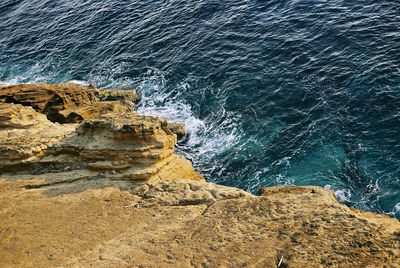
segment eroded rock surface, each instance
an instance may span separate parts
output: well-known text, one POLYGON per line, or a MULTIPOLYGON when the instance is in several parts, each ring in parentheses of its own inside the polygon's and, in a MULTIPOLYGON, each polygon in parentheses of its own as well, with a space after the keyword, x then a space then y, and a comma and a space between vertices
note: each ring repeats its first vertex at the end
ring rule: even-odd
POLYGON ((117 100, 126 102, 127 101, 131 102, 133 104, 137 103, 139 101, 139 97, 136 92, 135 90, 131 90, 111 89, 101 89, 96 91, 95 92, 95 93, 101 101, 117 101, 117 100))
MULTIPOLYGON (((104 114, 84 121, 79 124, 61 124, 48 121, 46 111, 8 102, 0 104, 0 267, 400 267, 400 222, 396 219, 347 207, 336 200, 332 192, 318 187, 278 187, 262 188, 258 197, 238 189, 205 182, 201 175, 195 172, 190 162, 173 153, 176 138, 165 119, 139 116, 133 112, 104 114)), ((31 105, 42 106, 41 102, 30 95, 31 105)), ((100 91, 93 86, 88 86, 94 92, 96 99, 100 91)), ((78 103, 71 111, 80 109, 78 103)))
POLYGON ((24 188, 28 184, 40 184, 40 181, 14 181, 0 180, 0 201, 2 205, 0 212, 1 239, 0 262, 3 266, 44 267, 51 266, 74 267, 168 267, 276 267, 280 261, 282 267, 385 267, 400 267, 400 225, 398 221, 382 215, 351 209, 336 201, 332 192, 316 187, 273 187, 261 196, 253 196, 238 189, 220 186, 210 183, 185 180, 163 181, 155 180, 138 185, 112 185, 113 180, 104 178, 99 180, 103 186, 71 194, 47 195, 48 189, 62 186, 53 185, 40 188, 24 188))
POLYGON ((132 109, 132 105, 138 101, 138 97, 135 90, 96 90, 89 86, 70 83, 63 83, 54 85, 42 84, 26 84, 0 87, 0 102, 20 104, 34 108, 37 111, 46 114, 48 119, 53 122, 64 123, 78 123, 97 116, 111 112, 116 113, 121 113, 132 109))
POLYGON ((46 119, 45 115, 37 112, 30 107, 26 107, 19 104, 0 103, 0 118, 4 120, 0 124, 0 153, 0 169, 3 173, 3 177, 10 178, 17 176, 24 179, 32 179, 45 176, 47 183, 58 184, 65 180, 78 180, 84 178, 97 178, 102 175, 117 180, 186 179, 204 180, 202 176, 194 171, 191 162, 173 153, 177 137, 168 129, 168 122, 161 118, 139 116, 135 113, 113 114, 104 115, 85 121, 79 125, 53 123, 46 119))
POLYGON ((76 125, 72 124, 68 125, 61 125, 57 123, 53 123, 46 119, 46 115, 36 112, 33 108, 23 106, 19 104, 0 103, 0 168, 16 165, 22 167, 25 162, 29 162, 33 158, 38 157, 50 147, 55 145, 75 130, 76 125))
POLYGON ((185 130, 185 125, 181 123, 171 122, 169 122, 168 126, 171 131, 175 134, 176 134, 178 139, 182 139, 187 133, 186 128, 185 130))
POLYGON ((105 115, 85 121, 78 126, 75 133, 67 137, 59 144, 49 149, 47 154, 42 157, 41 161, 54 162, 85 163, 88 170, 105 172, 112 178, 135 180, 162 179, 178 179, 182 178, 203 180, 202 176, 194 171, 190 162, 173 153, 176 142, 176 136, 169 130, 167 121, 159 118, 139 116, 133 113, 117 115, 113 114, 105 115))

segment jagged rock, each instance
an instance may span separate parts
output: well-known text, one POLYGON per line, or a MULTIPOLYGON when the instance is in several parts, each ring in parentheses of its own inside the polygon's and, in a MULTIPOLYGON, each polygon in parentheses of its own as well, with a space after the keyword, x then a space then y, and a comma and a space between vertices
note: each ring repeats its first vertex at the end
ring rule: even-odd
POLYGON ((19 104, 0 103, 0 166, 20 165, 42 154, 50 147, 58 143, 68 135, 74 131, 76 125, 62 125, 48 121, 45 115, 37 112, 30 107, 26 107, 19 104))
POLYGON ((181 123, 171 122, 169 122, 168 125, 169 129, 175 134, 176 134, 178 139, 180 139, 184 137, 187 133, 185 127, 185 125, 181 123))
POLYGON ((95 91, 99 91, 98 90, 97 86, 93 83, 90 83, 89 86, 89 88, 95 91))
POLYGON ((58 111, 68 111, 72 109, 75 109, 80 106, 89 105, 97 101, 93 91, 83 86, 70 83, 72 84, 59 84, 55 85, 39 84, 28 84, 9 86, 1 88, 0 93, 0 102, 21 104, 25 106, 30 106, 39 112, 46 114, 51 121, 58 122, 61 120, 56 117, 62 117, 57 115, 58 111))
POLYGON ((131 90, 111 89, 100 89, 97 94, 99 98, 103 101, 117 101, 115 100, 124 101, 128 101, 132 103, 132 105, 138 102, 139 101, 139 97, 136 91, 135 90, 131 90))
POLYGON ((134 180, 142 180, 158 178, 165 179, 171 179, 186 178, 203 180, 202 176, 195 172, 192 167, 190 162, 174 154, 174 148, 176 141, 175 135, 169 130, 167 121, 159 118, 143 116, 139 116, 136 114, 130 113, 117 115, 113 114, 105 115, 85 121, 78 126, 76 132, 69 136, 56 146, 49 149, 47 155, 43 156, 42 161, 65 162, 81 162, 86 163, 86 167, 91 170, 108 171, 114 171, 110 176, 117 178, 122 178, 134 180))
POLYGON ((0 163, 3 167, 3 172, 11 172, 7 176, 14 176, 15 171, 28 173, 28 177, 42 176, 45 172, 31 171, 39 169, 46 172, 48 181, 55 182, 62 178, 62 173, 71 173, 70 170, 65 172, 63 169, 68 166, 72 169, 76 169, 73 174, 69 174, 66 179, 78 179, 84 177, 95 177, 101 174, 106 174, 113 179, 138 180, 163 179, 179 179, 183 178, 199 180, 204 180, 202 176, 194 171, 191 162, 173 153, 177 137, 169 130, 167 121, 159 118, 139 116, 134 113, 104 115, 83 122, 75 129, 76 125, 66 124, 62 125, 48 121, 44 115, 37 112, 31 108, 9 103, 0 103, 0 119, 4 119, 0 124, 0 137, 4 137, 0 145, 1 156, 0 163), (53 171, 49 170, 48 166, 53 167, 53 171), (55 177, 52 173, 56 173, 55 177))
POLYGON ((45 115, 37 112, 30 107, 25 107, 19 104, 0 103, 0 129, 6 129, 4 128, 11 129, 13 128, 18 129, 22 129, 32 127, 40 127, 44 126, 51 125, 49 121, 47 120, 45 115))
MULTIPOLYGON (((41 84, 28 84, 9 86, 4 86, 0 88, 0 102, 20 104, 26 106, 30 106, 39 112, 46 114, 48 119, 53 122, 66 123, 78 123, 96 116, 112 112, 117 113, 125 112, 127 109, 131 109, 131 105, 126 105, 126 102, 130 101, 137 95, 135 90, 130 90, 125 93, 114 93, 119 96, 118 101, 101 101, 96 96, 96 92, 92 87, 71 83, 64 83, 55 85, 41 84)), ((105 99, 111 93, 104 93, 105 99)), ((100 91, 99 96, 103 96, 100 91)))

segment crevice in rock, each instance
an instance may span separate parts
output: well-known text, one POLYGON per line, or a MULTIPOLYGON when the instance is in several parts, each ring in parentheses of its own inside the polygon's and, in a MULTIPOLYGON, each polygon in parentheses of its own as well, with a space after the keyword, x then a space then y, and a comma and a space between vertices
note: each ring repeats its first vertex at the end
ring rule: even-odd
POLYGON ((206 209, 201 213, 201 216, 204 216, 212 205, 213 205, 214 202, 213 202, 209 204, 208 204, 206 209))
POLYGON ((60 181, 55 182, 51 182, 42 184, 36 184, 38 185, 32 184, 33 185, 29 184, 24 186, 23 187, 28 190, 33 189, 37 189, 45 187, 53 186, 63 184, 68 184, 81 180, 92 180, 95 178, 86 176, 85 177, 81 177, 73 179, 60 181))

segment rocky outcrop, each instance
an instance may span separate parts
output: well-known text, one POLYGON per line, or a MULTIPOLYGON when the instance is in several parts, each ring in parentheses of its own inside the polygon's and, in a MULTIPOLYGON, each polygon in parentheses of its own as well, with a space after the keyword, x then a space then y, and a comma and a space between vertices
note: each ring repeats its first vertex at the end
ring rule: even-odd
MULTIPOLYGON (((195 172, 190 162, 173 153, 177 137, 164 119, 140 116, 133 112, 99 114, 78 124, 60 124, 49 121, 45 110, 36 109, 9 101, 0 105, 0 267, 236 267, 400 267, 400 224, 398 220, 381 215, 347 207, 336 200, 332 192, 318 187, 272 187, 260 189, 260 196, 255 196, 238 189, 205 182, 201 175, 195 172)), ((132 102, 124 95, 122 101, 110 93, 114 102, 132 102)), ((93 85, 86 88, 93 91, 97 99, 100 91, 93 85)), ((30 101, 39 107, 41 101, 34 98, 33 92, 30 101)))
POLYGON ((0 102, 20 104, 34 108, 37 111, 46 114, 48 119, 53 122, 64 123, 78 123, 84 120, 108 113, 122 113, 128 110, 133 110, 132 105, 138 101, 138 97, 135 90, 98 90, 93 87, 70 83, 64 83, 55 85, 39 84, 28 84, 9 86, 2 86, 0 89, 0 102))
POLYGON ((77 127, 76 132, 67 137, 59 144, 50 148, 39 161, 53 163, 69 163, 73 165, 84 162, 86 169, 96 172, 102 172, 115 179, 141 180, 156 179, 175 179, 182 178, 203 180, 202 176, 194 171, 190 162, 173 153, 176 142, 176 136, 169 130, 167 121, 159 118, 139 116, 133 113, 119 115, 109 114, 85 121, 77 127))
POLYGON ((175 134, 176 134, 178 139, 182 139, 187 133, 186 128, 185 130, 185 125, 181 123, 171 122, 169 122, 169 129, 175 134))
POLYGON ((131 102, 132 105, 137 103, 139 100, 139 98, 135 90, 130 90, 110 89, 101 89, 96 91, 95 92, 96 96, 102 101, 114 101, 131 102))
POLYGON ((75 130, 76 125, 61 125, 57 123, 53 123, 47 120, 45 115, 37 112, 32 107, 25 107, 19 104, 0 103, 0 171, 10 166, 16 166, 20 168, 26 163, 41 156, 48 148, 58 143, 75 130))
POLYGON ((169 130, 167 121, 159 118, 139 116, 133 113, 103 115, 86 121, 78 125, 74 124, 59 124, 48 121, 44 115, 35 111, 31 108, 18 104, 0 103, 0 118, 4 120, 0 125, 0 153, 0 169, 3 173, 3 178, 16 177, 16 172, 24 178, 46 177, 47 183, 61 183, 63 179, 72 180, 102 176, 117 180, 183 179, 203 180, 202 176, 194 171, 190 162, 173 153, 177 137, 169 130))

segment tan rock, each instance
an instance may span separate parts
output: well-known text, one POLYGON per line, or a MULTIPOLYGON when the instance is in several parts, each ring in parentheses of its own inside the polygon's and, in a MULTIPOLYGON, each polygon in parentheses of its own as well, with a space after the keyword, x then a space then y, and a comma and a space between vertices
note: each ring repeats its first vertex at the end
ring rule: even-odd
POLYGON ((33 108, 23 106, 19 104, 0 103, 0 129, 9 128, 24 129, 22 128, 37 127, 51 125, 50 121, 48 121, 45 115, 41 113, 36 112, 33 108))
POLYGON ((131 190, 131 193, 141 198, 140 203, 141 207, 149 205, 175 206, 198 205, 211 205, 214 201, 228 199, 233 199, 245 197, 252 197, 252 195, 242 190, 235 188, 223 186, 212 183, 204 183, 203 181, 185 180, 153 180, 155 181, 150 181, 131 190))
POLYGON ((2 86, 0 89, 0 102, 20 104, 26 106, 30 106, 39 112, 46 114, 48 119, 53 122, 66 123, 79 123, 86 119, 90 119, 99 115, 112 112, 117 113, 124 112, 128 110, 132 110, 132 105, 127 102, 137 101, 137 95, 135 90, 128 90, 124 91, 114 90, 109 90, 95 91, 93 87, 71 83, 64 83, 55 85, 41 84, 28 84, 8 86, 2 86), (100 92, 97 94, 106 102, 102 102, 96 95, 96 92, 100 92))
POLYGON ((181 123, 171 122, 170 123, 169 121, 168 126, 171 131, 172 132, 177 135, 177 138, 180 139, 184 137, 187 133, 185 127, 185 125, 181 123))
POLYGON ((140 185, 128 184, 103 177, 96 180, 84 179, 48 185, 39 180, 17 181, 0 180, 0 220, 1 232, 0 265, 4 266, 125 267, 268 267, 290 267, 398 267, 400 262, 400 224, 398 220, 376 214, 348 208, 336 200, 331 192, 318 187, 271 187, 263 190, 263 196, 253 196, 235 188, 219 186, 211 183, 184 180, 164 181, 154 180, 140 185))
POLYGON ((97 94, 99 98, 103 101, 117 101, 115 100, 124 101, 128 101, 132 103, 133 104, 137 103, 139 101, 139 97, 136 91, 134 90, 111 89, 100 89, 97 94))
POLYGON ((63 139, 75 130, 76 125, 62 125, 50 122, 45 115, 37 112, 30 107, 26 107, 19 104, 0 103, 0 166, 4 166, 15 165, 19 166, 29 160, 44 153, 49 147, 57 144, 63 139))
MULTIPOLYGON (((168 123, 163 119, 152 117, 139 116, 130 112, 129 114, 113 115, 104 115, 84 122, 77 128, 77 132, 63 140, 63 142, 49 150, 48 155, 51 157, 57 154, 57 160, 51 160, 66 162, 73 161, 86 163, 87 168, 94 170, 107 171, 118 170, 118 173, 114 173, 110 175, 116 178, 121 178, 137 180, 157 179, 173 179, 186 178, 203 180, 202 176, 195 172, 190 162, 174 154, 173 155, 176 138, 168 128, 168 123)), ((47 161, 46 155, 42 161, 47 161)))
MULTIPOLYGON (((318 187, 273 187, 260 189, 260 196, 254 196, 241 190, 205 182, 202 176, 194 171, 190 162, 173 153, 177 136, 171 132, 169 125, 164 119, 140 116, 134 113, 118 114, 117 111, 84 121, 80 125, 52 123, 42 114, 29 107, 11 103, 0 103, 0 267, 328 267, 400 267, 400 222, 396 219, 348 207, 338 202, 332 192, 318 187)), ((76 107, 57 110, 66 118, 74 111, 77 115, 95 113, 78 110, 92 108, 77 103, 76 107)), ((44 104, 32 93, 27 92, 23 99, 38 107, 44 104)), ((90 90, 97 91, 93 85, 90 90)))
POLYGON ((204 180, 202 176, 194 171, 190 161, 174 154, 174 148, 176 141, 176 136, 169 130, 167 121, 159 118, 139 116, 133 113, 121 114, 110 114, 84 121, 75 129, 76 125, 66 124, 62 125, 48 121, 44 115, 36 112, 31 108, 20 105, 5 103, 0 103, 0 116, 4 127, 0 129, 0 137, 4 137, 0 145, 0 165, 7 166, 2 168, 6 177, 15 177, 16 170, 27 175, 18 174, 25 179, 33 178, 47 174, 47 181, 51 183, 58 182, 64 175, 66 180, 77 179, 84 177, 96 177, 100 174, 106 174, 111 178, 129 180, 171 179, 186 179, 204 180), (69 170, 63 170, 68 166, 69 170), (76 172, 69 174, 71 170, 76 172))

